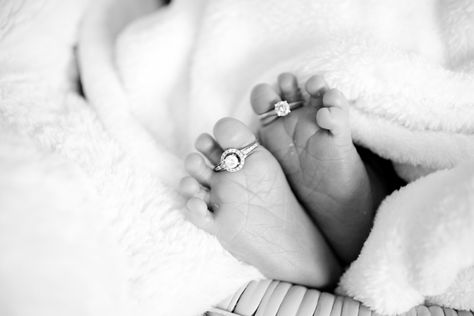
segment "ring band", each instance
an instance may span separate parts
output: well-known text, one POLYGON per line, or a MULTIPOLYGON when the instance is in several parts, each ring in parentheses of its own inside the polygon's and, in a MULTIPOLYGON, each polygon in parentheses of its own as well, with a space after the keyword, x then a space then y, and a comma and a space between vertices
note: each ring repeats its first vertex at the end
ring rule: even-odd
POLYGON ((219 171, 223 171, 234 172, 238 171, 242 169, 245 163, 246 158, 257 148, 259 144, 255 141, 249 145, 244 147, 240 149, 230 148, 224 151, 221 156, 220 161, 218 165, 214 167, 214 171, 218 172, 219 171))
POLYGON ((274 105, 274 109, 270 110, 269 111, 259 115, 260 120, 261 120, 264 125, 269 123, 273 121, 275 119, 279 117, 283 117, 288 115, 291 111, 300 107, 303 105, 303 101, 298 101, 289 103, 285 100, 277 101, 274 105))

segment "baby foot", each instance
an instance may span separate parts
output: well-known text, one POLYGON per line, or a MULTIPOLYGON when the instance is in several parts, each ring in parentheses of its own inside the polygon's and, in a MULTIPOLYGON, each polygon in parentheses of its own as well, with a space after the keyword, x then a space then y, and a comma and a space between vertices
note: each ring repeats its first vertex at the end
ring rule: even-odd
MULTIPOLYGON (((189 220, 198 227, 216 236, 225 249, 244 262, 254 265, 267 277, 315 287, 323 287, 334 283, 338 278, 340 271, 337 261, 320 233, 293 194, 277 161, 264 147, 259 146, 247 157, 243 169, 232 173, 224 171, 216 172, 208 166, 201 155, 196 153, 189 154, 184 165, 191 176, 182 179, 180 186, 182 193, 188 198, 187 207, 189 220)), ((218 164, 223 150, 229 148, 241 148, 247 146, 255 141, 255 137, 242 122, 230 118, 226 118, 217 122, 214 128, 215 138, 207 134, 201 135, 196 142, 196 148, 214 165, 218 164)))
MULTIPOLYGON (((328 88, 323 78, 315 75, 307 81, 305 88, 311 99, 306 105, 293 111, 288 116, 279 118, 260 129, 260 137, 263 145, 267 147, 280 163, 295 193, 316 222, 341 260, 346 263, 356 258, 370 230, 376 202, 371 181, 370 170, 365 166, 352 141, 349 122, 348 102, 340 91, 328 88)), ((289 102, 303 100, 296 78, 290 74, 283 74, 278 77, 279 94, 268 84, 257 85, 252 92, 251 101, 254 111, 259 115, 273 108, 274 104, 283 98, 289 102)))

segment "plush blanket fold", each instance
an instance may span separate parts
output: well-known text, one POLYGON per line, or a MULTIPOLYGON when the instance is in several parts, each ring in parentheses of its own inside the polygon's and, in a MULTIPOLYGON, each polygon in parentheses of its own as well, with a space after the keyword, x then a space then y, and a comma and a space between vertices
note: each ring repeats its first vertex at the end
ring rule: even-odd
POLYGON ((209 130, 217 119, 232 115, 256 127, 248 102, 249 90, 260 81, 273 82, 280 71, 293 71, 301 81, 316 73, 324 74, 331 86, 342 90, 351 99, 351 126, 355 141, 394 163, 398 173, 410 184, 386 198, 378 210, 373 229, 360 255, 341 279, 339 291, 360 300, 380 313, 402 313, 417 304, 428 302, 460 309, 474 309, 474 119, 474 5, 470 0, 376 1, 325 1, 177 0, 165 8, 153 0, 58 1, 9 1, 0 2, 0 69, 0 253, 0 311, 7 314, 156 315, 196 315, 226 297, 250 279, 262 277, 256 270, 233 259, 214 239, 185 222, 181 214, 182 202, 176 191, 176 184, 183 173, 181 159, 199 133, 209 130), (74 45, 78 44, 77 59, 86 101, 75 90, 74 45))
MULTIPOLYGON (((423 1, 416 4, 408 1, 384 1, 375 3, 336 1, 300 1, 297 5, 288 1, 269 1, 262 3, 247 1, 177 1, 162 10, 143 12, 143 17, 132 21, 117 37, 115 46, 117 71, 130 102, 129 112, 164 146, 177 154, 184 154, 200 132, 210 130, 214 122, 222 116, 235 116, 250 124, 256 123, 248 104, 249 92, 253 85, 262 81, 272 82, 278 73, 292 70, 302 81, 316 73, 323 73, 331 86, 341 89, 352 101, 351 120, 354 140, 383 157, 392 160, 399 174, 411 183, 388 198, 379 210, 373 231, 359 259, 354 263, 341 280, 340 291, 355 297, 380 312, 393 313, 405 311, 414 305, 428 301, 457 308, 471 308, 472 288, 465 281, 474 262, 468 241, 472 236, 472 166, 474 159, 474 76, 472 70, 474 44, 466 30, 474 28, 473 7, 468 1, 441 1, 438 5, 433 1, 423 1), (456 227, 457 234, 448 234, 452 227, 456 227), (447 182, 457 184, 444 189, 447 182), (457 167, 450 171, 436 171, 457 167)), ((84 69, 92 68, 92 60, 84 58, 82 64, 84 69)), ((97 90, 91 87, 86 93, 90 95, 97 90)))
MULTIPOLYGON (((109 36, 114 29, 101 28, 93 12, 88 15, 95 35, 101 36, 97 42, 89 41, 99 75, 91 84, 103 93, 104 102, 98 107, 79 96, 69 70, 74 67, 73 59, 80 18, 85 14, 88 2, 66 1, 43 1, 40 6, 36 0, 25 2, 8 17, 11 25, 30 17, 29 23, 8 29, 1 43, 1 55, 0 114, 0 250, 0 313, 6 315, 196 315, 234 291, 247 280, 262 277, 255 269, 238 262, 222 249, 216 240, 184 221, 180 210, 182 202, 173 187, 183 173, 179 159, 169 152, 160 149, 127 111, 127 101, 121 89, 114 93, 110 92, 118 83, 108 58, 111 51, 102 49, 111 43, 109 36), (53 35, 47 58, 52 67, 37 71, 35 50, 41 38, 53 35), (57 21, 67 21, 66 26, 58 31, 57 21), (23 43, 19 55, 16 42, 23 43), (44 24, 44 20, 57 22, 44 24)), ((106 3, 93 2, 95 11, 106 3)), ((82 74, 86 77, 92 73, 83 68, 82 74)), ((13 1, 1 5, 16 7, 13 1)), ((123 10, 118 10, 115 17, 122 17, 123 10)), ((89 84, 84 80, 83 86, 87 91, 89 84)), ((91 93, 94 100, 100 97, 91 93)))

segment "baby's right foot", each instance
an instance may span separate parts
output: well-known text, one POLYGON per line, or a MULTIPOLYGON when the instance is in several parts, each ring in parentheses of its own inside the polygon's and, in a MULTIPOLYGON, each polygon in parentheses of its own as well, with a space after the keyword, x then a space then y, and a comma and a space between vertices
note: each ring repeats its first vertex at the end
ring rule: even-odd
MULTIPOLYGON (((338 90, 329 90, 323 78, 315 75, 305 85, 310 98, 309 104, 293 111, 288 116, 279 118, 260 129, 261 141, 274 155, 280 163, 294 191, 318 225, 341 260, 347 263, 356 258, 370 230, 375 207, 378 203, 378 193, 374 194, 370 172, 363 163, 352 141, 349 123, 348 102, 338 90)), ((255 112, 260 115, 273 108, 274 104, 282 99, 292 102, 303 100, 295 77, 290 74, 283 74, 278 78, 279 90, 278 94, 270 85, 262 84, 254 88, 250 99, 255 112)))
MULTIPOLYGON (((186 168, 191 176, 183 179, 181 183, 181 191, 189 199, 187 204, 189 220, 197 226, 216 236, 222 245, 237 258, 255 266, 267 277, 315 287, 323 287, 334 283, 339 276, 340 270, 338 263, 323 237, 299 203, 291 190, 278 162, 263 146, 259 146, 248 157, 242 170, 233 173, 225 171, 215 172, 205 162, 200 154, 190 154, 186 160, 186 168)), ((214 128, 215 139, 206 133, 196 140, 196 148, 213 164, 217 164, 224 148, 241 148, 255 142, 255 137, 244 124, 234 119, 227 118, 219 121, 214 128)))

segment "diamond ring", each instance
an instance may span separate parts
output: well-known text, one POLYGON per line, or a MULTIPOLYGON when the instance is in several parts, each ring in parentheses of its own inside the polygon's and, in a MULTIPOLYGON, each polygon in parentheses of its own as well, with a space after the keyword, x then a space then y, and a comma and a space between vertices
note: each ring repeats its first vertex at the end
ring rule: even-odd
POLYGON ((258 147, 258 142, 256 141, 249 145, 240 149, 230 148, 224 151, 221 156, 219 165, 215 166, 214 171, 222 171, 224 170, 230 172, 234 172, 238 171, 242 169, 245 163, 245 159, 258 147))
POLYGON ((300 101, 288 103, 288 101, 285 100, 279 101, 274 104, 274 109, 268 111, 258 116, 264 125, 268 124, 278 117, 283 117, 288 115, 291 111, 300 107, 303 105, 303 101, 300 101))

